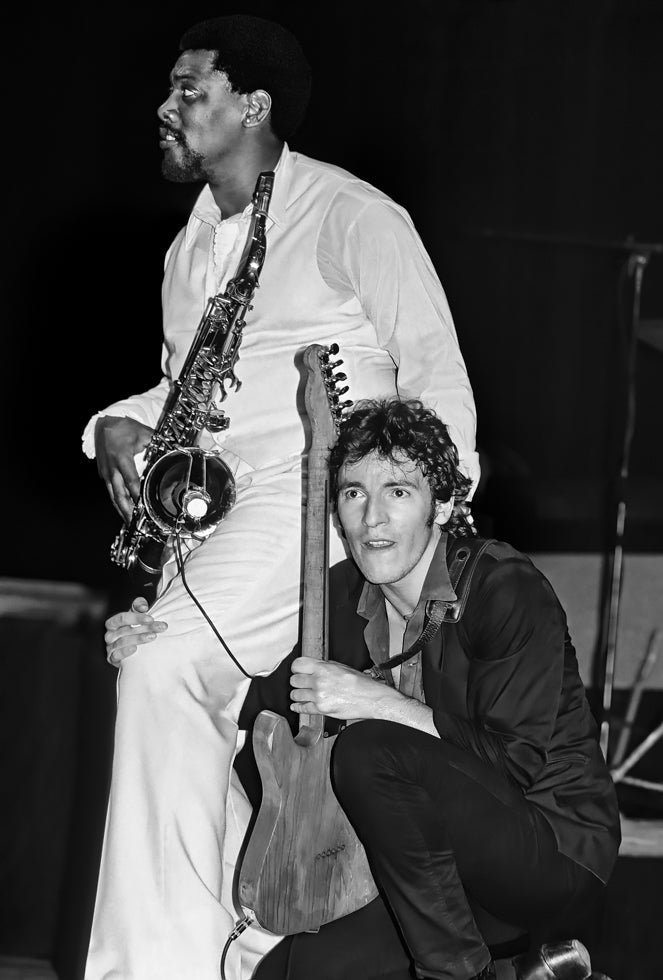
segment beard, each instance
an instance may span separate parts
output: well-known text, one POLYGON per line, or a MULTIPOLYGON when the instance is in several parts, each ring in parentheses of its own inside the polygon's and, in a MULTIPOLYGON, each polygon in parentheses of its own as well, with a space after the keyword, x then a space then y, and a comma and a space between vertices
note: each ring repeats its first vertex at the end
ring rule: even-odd
POLYGON ((178 144, 178 148, 165 153, 162 160, 161 170, 163 177, 172 182, 185 183, 196 182, 206 180, 206 175, 203 163, 203 156, 189 148, 185 141, 181 140, 178 144))

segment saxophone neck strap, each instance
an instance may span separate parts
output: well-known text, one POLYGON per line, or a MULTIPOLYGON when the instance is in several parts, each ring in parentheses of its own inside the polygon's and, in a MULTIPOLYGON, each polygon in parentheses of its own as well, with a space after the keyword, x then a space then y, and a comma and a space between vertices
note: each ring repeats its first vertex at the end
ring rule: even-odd
POLYGON ((463 538, 454 540, 447 558, 449 576, 456 599, 452 601, 442 600, 429 600, 426 604, 424 624, 422 632, 412 645, 402 653, 376 665, 372 670, 373 676, 381 677, 383 671, 400 665, 414 657, 437 633, 443 623, 456 623, 460 621, 465 608, 472 578, 480 557, 492 543, 494 539, 463 538))

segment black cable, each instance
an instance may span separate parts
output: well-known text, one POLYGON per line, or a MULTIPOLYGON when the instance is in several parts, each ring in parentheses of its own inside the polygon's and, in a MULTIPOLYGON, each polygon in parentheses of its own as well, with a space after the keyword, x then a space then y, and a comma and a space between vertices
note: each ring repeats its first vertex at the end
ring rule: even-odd
POLYGON ((184 569, 184 560, 182 555, 180 531, 177 528, 174 535, 175 541, 177 566, 182 578, 183 585, 192 600, 206 620, 217 638, 227 653, 241 672, 248 678, 252 680, 252 676, 247 672, 231 651, 208 614, 190 588, 187 581, 184 569))
POLYGON ((254 919, 253 913, 249 912, 240 920, 236 924, 226 942, 220 959, 219 970, 221 980, 226 980, 225 969, 225 962, 229 948, 233 941, 237 939, 251 924, 254 919))

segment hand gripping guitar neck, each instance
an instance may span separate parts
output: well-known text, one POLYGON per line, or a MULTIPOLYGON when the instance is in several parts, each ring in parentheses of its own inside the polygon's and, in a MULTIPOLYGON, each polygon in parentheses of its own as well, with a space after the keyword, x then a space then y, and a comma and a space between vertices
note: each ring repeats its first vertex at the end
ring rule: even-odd
POLYGON ((275 174, 269 171, 260 174, 254 192, 251 222, 246 244, 235 275, 228 283, 225 290, 210 299, 179 376, 172 386, 157 425, 145 452, 145 468, 141 481, 139 494, 130 523, 122 528, 111 549, 112 561, 129 570, 156 576, 160 573, 163 550, 172 535, 202 540, 210 535, 235 503, 235 485, 232 473, 216 451, 202 450, 197 444, 203 429, 213 433, 229 428, 230 420, 220 406, 230 390, 239 390, 241 384, 235 373, 246 315, 252 308, 251 302, 258 285, 266 251, 266 222, 275 174))

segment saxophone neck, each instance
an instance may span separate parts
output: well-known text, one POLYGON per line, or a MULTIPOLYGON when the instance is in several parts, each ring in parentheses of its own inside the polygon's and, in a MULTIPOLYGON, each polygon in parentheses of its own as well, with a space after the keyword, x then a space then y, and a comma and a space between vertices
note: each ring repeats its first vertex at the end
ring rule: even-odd
POLYGON ((255 218, 261 217, 265 219, 268 213, 269 205, 273 189, 275 175, 274 171, 264 171, 259 174, 253 194, 253 214, 255 218))
POLYGON ((265 233, 267 216, 274 183, 274 171, 269 171, 261 172, 256 183, 253 195, 253 207, 250 226, 244 250, 238 265, 237 273, 229 286, 232 291, 237 289, 240 283, 249 284, 252 293, 263 265, 266 249, 265 233))

